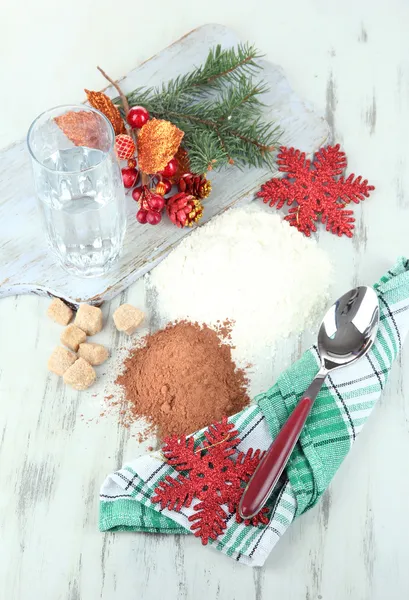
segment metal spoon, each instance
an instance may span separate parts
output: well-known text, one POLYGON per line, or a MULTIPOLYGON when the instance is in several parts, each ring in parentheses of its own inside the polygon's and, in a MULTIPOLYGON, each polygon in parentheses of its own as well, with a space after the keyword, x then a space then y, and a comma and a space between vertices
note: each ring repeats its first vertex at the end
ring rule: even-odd
POLYGON ((321 366, 316 376, 276 437, 251 478, 239 503, 239 512, 242 518, 249 519, 256 515, 264 505, 277 483, 288 461, 326 376, 333 370, 353 363, 367 353, 375 340, 379 323, 379 307, 377 295, 371 287, 361 286, 351 290, 336 301, 326 314, 320 328, 318 336, 318 345, 321 361, 321 366))

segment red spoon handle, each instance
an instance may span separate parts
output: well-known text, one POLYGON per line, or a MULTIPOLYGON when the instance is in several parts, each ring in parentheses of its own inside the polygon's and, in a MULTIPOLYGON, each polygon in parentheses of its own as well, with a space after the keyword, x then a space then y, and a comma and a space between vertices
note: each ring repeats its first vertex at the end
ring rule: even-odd
POLYGON ((276 485, 288 461, 292 451, 300 435, 311 409, 314 400, 309 397, 303 397, 299 402, 278 434, 260 463, 249 482, 239 503, 239 512, 243 519, 247 519, 256 515, 264 505, 270 494, 276 485))

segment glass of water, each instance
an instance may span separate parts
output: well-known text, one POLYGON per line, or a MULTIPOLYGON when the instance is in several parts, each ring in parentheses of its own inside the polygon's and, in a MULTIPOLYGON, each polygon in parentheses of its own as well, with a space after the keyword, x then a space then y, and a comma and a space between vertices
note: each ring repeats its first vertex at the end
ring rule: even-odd
POLYGON ((83 277, 92 277, 104 275, 118 258, 121 250, 126 227, 125 198, 120 168, 114 149, 115 134, 110 121, 99 111, 87 106, 60 106, 43 113, 32 124, 27 135, 27 143, 32 160, 36 192, 48 243, 62 267, 72 274, 83 277))

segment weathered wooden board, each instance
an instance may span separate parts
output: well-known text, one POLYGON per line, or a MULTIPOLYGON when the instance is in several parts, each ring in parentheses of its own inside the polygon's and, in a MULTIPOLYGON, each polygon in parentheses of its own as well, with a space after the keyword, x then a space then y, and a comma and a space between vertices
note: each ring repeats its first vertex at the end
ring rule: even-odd
MULTIPOLYGON (((135 204, 131 197, 127 198, 128 227, 122 256, 111 272, 105 277, 89 280, 72 277, 58 266, 46 245, 36 206, 26 145, 23 141, 0 153, 0 162, 3 176, 0 182, 0 298, 12 294, 36 293, 57 295, 75 304, 83 300, 98 304, 115 296, 163 259, 169 252, 190 230, 176 228, 166 221, 155 227, 141 226, 135 219, 135 204)), ((315 114, 291 88, 281 68, 264 60, 263 78, 269 83, 270 91, 265 96, 266 118, 277 122, 283 132, 282 142, 303 149, 310 154, 329 140, 329 128, 324 119, 315 114)), ((153 85, 187 71, 192 65, 201 63, 207 55, 209 48, 219 43, 224 47, 235 45, 240 40, 228 29, 219 25, 205 25, 184 37, 127 75, 121 82, 122 89, 126 92, 145 84, 153 85)), ((249 169, 239 173, 233 167, 211 176, 213 191, 207 202, 202 225, 217 214, 236 204, 250 200, 254 192, 272 173, 266 169, 249 169)), ((108 88, 107 94, 115 97, 116 91, 108 88)))

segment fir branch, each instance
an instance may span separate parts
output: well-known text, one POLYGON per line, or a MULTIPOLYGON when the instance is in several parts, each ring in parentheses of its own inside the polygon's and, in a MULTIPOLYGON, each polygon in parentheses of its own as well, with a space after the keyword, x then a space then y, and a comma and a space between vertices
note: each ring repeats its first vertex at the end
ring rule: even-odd
POLYGON ((218 137, 214 131, 207 132, 202 129, 196 129, 188 139, 185 145, 188 152, 191 170, 196 173, 204 173, 215 168, 219 165, 227 163, 227 156, 224 150, 220 145, 218 137))
POLYGON ((180 120, 185 120, 193 122, 197 125, 205 126, 214 132, 218 139, 221 147, 224 158, 232 165, 234 161, 228 153, 226 149, 226 144, 219 126, 215 121, 208 119, 204 119, 200 117, 192 115, 187 114, 183 114, 168 112, 170 119, 174 118, 173 122, 180 120))
POLYGON ((242 44, 234 48, 222 49, 220 45, 210 50, 204 64, 157 87, 139 88, 127 95, 130 106, 141 105, 147 109, 152 117, 171 121, 185 133, 183 144, 188 151, 192 170, 199 173, 211 168, 220 168, 232 162, 239 167, 247 165, 257 166, 272 165, 273 159, 271 152, 278 142, 280 133, 274 124, 264 122, 262 116, 263 104, 260 97, 268 90, 265 83, 252 81, 252 76, 260 70, 261 66, 257 61, 261 56, 252 45, 242 44))
POLYGON ((267 85, 260 83, 255 84, 246 78, 242 78, 236 86, 227 88, 221 92, 217 101, 211 103, 212 109, 218 120, 228 119, 233 118, 238 111, 244 116, 244 110, 246 116, 252 117, 256 112, 257 114, 262 105, 259 96, 267 91, 267 85))
POLYGON ((163 84, 159 87, 139 88, 128 94, 129 105, 144 105, 149 111, 149 106, 153 109, 165 110, 191 101, 200 98, 214 90, 221 89, 229 84, 236 83, 245 76, 250 77, 262 67, 255 60, 261 56, 254 47, 244 44, 234 48, 222 50, 220 46, 210 50, 204 66, 195 67, 191 72, 177 77, 163 84))
POLYGON ((205 82, 197 85, 207 85, 212 84, 218 79, 233 76, 238 72, 242 75, 245 71, 249 76, 262 67, 255 60, 262 57, 254 47, 247 44, 240 44, 236 49, 232 48, 227 50, 222 50, 220 44, 210 51, 203 70, 205 75, 208 74, 205 82), (215 74, 210 74, 214 68, 215 74))
MULTIPOLYGON (((260 167, 265 163, 272 165, 268 155, 274 150, 278 142, 280 133, 279 129, 268 123, 264 124, 260 118, 248 124, 232 122, 226 119, 222 122, 197 116, 189 113, 179 113, 170 111, 167 116, 171 121, 191 136, 197 128, 202 129, 211 129, 221 142, 223 161, 219 155, 216 162, 218 167, 227 163, 240 165, 249 164, 260 167), (242 145, 242 152, 236 141, 241 139, 242 145), (194 124, 193 131, 189 126, 189 122, 194 124)), ((198 172, 205 170, 206 165, 202 164, 198 172)), ((204 143, 206 138, 201 137, 199 142, 204 143)), ((209 152, 203 153, 208 157, 209 152)))
POLYGON ((207 58, 203 66, 196 67, 190 72, 164 83, 159 87, 153 87, 145 89, 139 88, 128 94, 128 101, 131 106, 139 104, 146 106, 155 97, 155 102, 173 103, 183 98, 187 95, 191 97, 203 96, 203 88, 208 91, 223 85, 236 81, 244 75, 251 76, 262 68, 256 61, 261 56, 255 48, 247 44, 240 44, 237 48, 223 49, 219 45, 210 50, 207 58))
POLYGON ((270 145, 260 143, 257 139, 241 134, 240 133, 235 131, 231 131, 231 135, 237 137, 243 141, 247 143, 255 146, 262 152, 270 152, 274 150, 275 149, 275 145, 274 144, 270 145))

